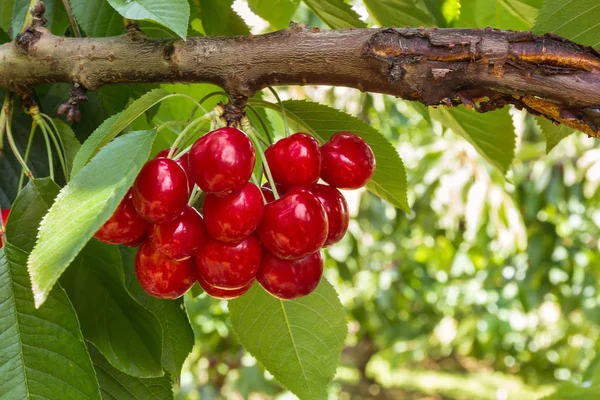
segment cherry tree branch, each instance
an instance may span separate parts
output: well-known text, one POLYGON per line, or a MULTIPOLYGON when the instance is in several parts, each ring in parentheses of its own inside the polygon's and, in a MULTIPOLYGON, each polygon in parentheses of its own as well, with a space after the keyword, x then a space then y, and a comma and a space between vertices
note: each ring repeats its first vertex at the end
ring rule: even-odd
POLYGON ((14 41, 0 46, 0 88, 23 92, 38 84, 53 82, 75 82, 85 90, 94 90, 106 84, 125 83, 204 82, 221 86, 234 98, 243 100, 266 86, 281 85, 334 85, 387 94, 433 106, 443 105, 450 107, 463 104, 480 112, 490 111, 510 104, 600 138, 600 54, 592 48, 582 46, 554 35, 537 36, 531 33, 485 29, 419 29, 411 28, 357 29, 322 31, 293 24, 287 29, 264 35, 241 37, 191 37, 186 40, 148 38, 136 29, 123 36, 103 38, 70 38, 54 36, 43 27, 35 26, 28 29, 14 41))

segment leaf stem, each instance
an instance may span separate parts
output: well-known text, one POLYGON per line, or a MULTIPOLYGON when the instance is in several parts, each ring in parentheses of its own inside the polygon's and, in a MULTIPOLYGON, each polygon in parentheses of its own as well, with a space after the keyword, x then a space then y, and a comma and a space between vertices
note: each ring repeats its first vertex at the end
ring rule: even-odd
POLYGON ((262 164, 265 170, 266 176, 274 195, 274 197, 277 201, 280 197, 273 179, 271 171, 266 159, 266 157, 260 143, 258 141, 256 132, 247 117, 242 117, 241 123, 243 130, 246 133, 253 143, 255 147, 261 158, 262 164))
POLYGON ((277 92, 270 86, 267 88, 272 92, 276 99, 279 107, 279 110, 281 114, 284 126, 284 129, 285 137, 289 137, 289 129, 287 117, 285 108, 277 92))

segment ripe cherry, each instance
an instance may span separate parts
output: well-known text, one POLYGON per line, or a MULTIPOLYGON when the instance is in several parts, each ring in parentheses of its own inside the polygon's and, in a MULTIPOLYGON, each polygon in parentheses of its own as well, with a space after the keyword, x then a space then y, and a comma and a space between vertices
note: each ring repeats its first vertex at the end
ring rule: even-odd
POLYGON ((145 220, 151 223, 158 224, 164 223, 173 220, 181 214, 187 205, 189 194, 187 179, 185 172, 174 160, 163 158, 159 158, 148 161, 141 170, 137 177, 133 186, 133 203, 136 210, 145 220))
POLYGON ((163 224, 153 225, 149 238, 153 246, 158 250, 170 258, 177 260, 181 260, 192 256, 208 239, 208 237, 202 217, 198 211, 192 207, 187 206, 181 215, 174 220, 163 224))
POLYGON ((286 259, 299 259, 319 250, 325 242, 328 234, 327 215, 320 201, 308 190, 301 188, 292 188, 280 199, 266 205, 262 221, 257 231, 263 246, 278 257, 286 259))
POLYGON ((318 142, 311 136, 305 133, 295 133, 289 137, 280 140, 268 148, 265 153, 266 158, 275 182, 286 188, 289 188, 297 186, 309 188, 317 182, 319 178, 321 170, 321 156, 318 142))
POLYGON ((287 260, 281 259, 266 251, 265 250, 259 271, 257 275, 257 280, 265 290, 275 297, 282 299, 292 299, 308 295, 318 286, 323 272, 323 260, 319 251, 316 252, 297 260, 287 260))
POLYGON ((192 178, 202 191, 223 196, 233 193, 241 189, 250 178, 254 168, 256 159, 254 147, 246 134, 236 128, 224 127, 208 133, 194 143, 189 154, 189 164, 192 178))
POLYGON ((252 286, 254 282, 254 278, 246 285, 241 288, 229 290, 225 289, 221 289, 210 285, 204 280, 200 277, 198 280, 198 282, 204 291, 210 296, 217 299, 226 300, 230 300, 239 297, 248 291, 252 286))
POLYGON ((211 239, 201 248, 198 254, 195 258, 199 274, 209 285, 222 289, 238 289, 247 285, 255 276, 260 266, 262 249, 258 238, 254 235, 250 235, 237 244, 227 243, 211 239))
POLYGON ((335 187, 346 189, 356 189, 362 187, 371 179, 375 172, 376 162, 374 155, 369 145, 359 136, 350 132, 336 132, 326 144, 321 147, 322 162, 321 177, 324 181, 335 187))
POLYGON ((149 294, 155 297, 167 299, 174 299, 179 297, 189 290, 196 280, 196 274, 193 259, 189 258, 182 261, 176 261, 169 258, 162 253, 154 249, 150 243, 147 241, 140 246, 137 253, 135 262, 137 279, 144 290, 149 294))
POLYGON ((138 242, 144 238, 148 228, 148 224, 136 211, 133 204, 132 193, 131 188, 117 207, 113 214, 94 235, 95 238, 103 242, 111 244, 121 244, 132 245, 138 242))
MULTIPOLYGON (((194 186, 194 182, 192 178, 191 179, 191 174, 189 168, 189 153, 185 153, 175 161, 182 167, 186 174, 188 181, 188 185, 190 193, 194 186)), ((170 148, 168 148, 159 152, 154 158, 167 158, 170 148)))
POLYGON ((349 215, 347 202, 341 192, 337 189, 329 185, 317 184, 310 191, 319 199, 327 214, 328 224, 328 235, 324 247, 326 247, 338 242, 342 239, 348 229, 349 221, 349 215))
MULTIPOLYGON (((7 222, 10 211, 10 207, 9 209, 1 209, 0 212, 0 217, 2 220, 2 225, 4 228, 5 230, 6 226, 6 222, 7 222)), ((3 243, 1 237, 3 233, 3 232, 0 231, 0 248, 4 247, 3 246, 3 243)))
POLYGON ((264 203, 259 188, 252 183, 247 182, 240 191, 225 197, 219 197, 213 194, 208 194, 205 199, 203 206, 203 210, 205 217, 205 222, 208 233, 214 238, 220 241, 233 243, 238 242, 249 235, 256 230, 262 218, 264 207, 264 203))

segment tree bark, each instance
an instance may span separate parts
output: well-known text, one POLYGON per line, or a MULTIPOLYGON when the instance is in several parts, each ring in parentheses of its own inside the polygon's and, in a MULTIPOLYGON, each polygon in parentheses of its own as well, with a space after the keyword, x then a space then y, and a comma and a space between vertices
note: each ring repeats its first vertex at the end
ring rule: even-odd
POLYGON ((531 33, 483 29, 417 29, 413 28, 357 29, 323 31, 292 25, 288 29, 265 35, 242 37, 190 37, 187 41, 149 38, 137 30, 121 36, 104 38, 70 38, 54 36, 42 26, 29 28, 14 41, 0 46, 0 88, 26 93, 32 86, 50 82, 76 82, 91 91, 106 84, 125 83, 206 82, 221 86, 233 96, 243 99, 270 85, 334 85, 387 94, 433 106, 456 106, 460 104, 485 112, 510 104, 567 125, 596 137, 600 137, 600 54, 592 48, 582 46, 554 35, 537 36, 531 33))

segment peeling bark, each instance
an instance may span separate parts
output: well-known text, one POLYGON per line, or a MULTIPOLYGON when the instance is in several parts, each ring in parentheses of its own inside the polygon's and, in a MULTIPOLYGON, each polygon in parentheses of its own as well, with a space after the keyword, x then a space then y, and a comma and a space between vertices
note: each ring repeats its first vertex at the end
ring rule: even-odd
POLYGON ((357 88, 363 91, 384 93, 432 106, 444 105, 450 107, 463 104, 480 112, 487 112, 510 104, 600 138, 600 54, 595 50, 554 35, 537 36, 529 32, 502 31, 493 29, 431 29, 415 28, 359 29, 322 31, 293 24, 290 28, 270 34, 244 37, 194 37, 182 40, 148 38, 135 29, 123 36, 104 38, 74 38, 56 37, 40 26, 31 27, 13 42, 0 46, 0 88, 23 92, 32 86, 49 82, 76 82, 85 90, 95 90, 107 83, 207 82, 222 86, 234 98, 243 99, 270 85, 330 85, 357 88))

